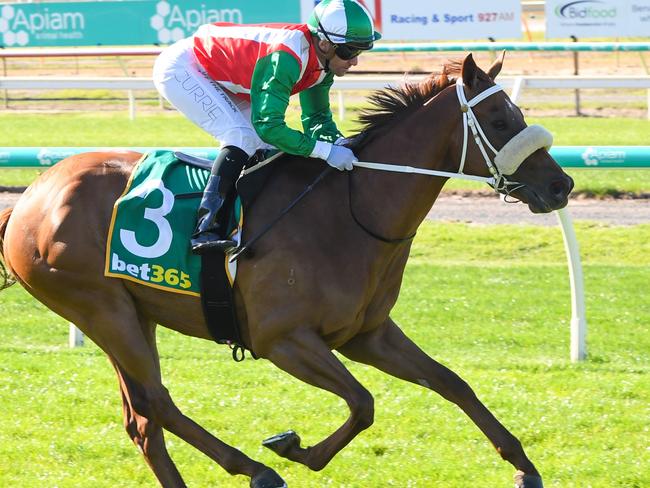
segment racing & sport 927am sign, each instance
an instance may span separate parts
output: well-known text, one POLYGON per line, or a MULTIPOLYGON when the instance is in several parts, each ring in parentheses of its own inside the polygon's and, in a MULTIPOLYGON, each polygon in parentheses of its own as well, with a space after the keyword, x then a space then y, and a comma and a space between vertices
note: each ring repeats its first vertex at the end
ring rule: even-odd
POLYGON ((521 37, 521 5, 519 0, 501 0, 497 2, 487 2, 483 0, 467 0, 452 2, 445 0, 382 0, 381 4, 382 30, 383 38, 389 40, 413 40, 424 41, 447 40, 467 40, 517 38, 521 37))

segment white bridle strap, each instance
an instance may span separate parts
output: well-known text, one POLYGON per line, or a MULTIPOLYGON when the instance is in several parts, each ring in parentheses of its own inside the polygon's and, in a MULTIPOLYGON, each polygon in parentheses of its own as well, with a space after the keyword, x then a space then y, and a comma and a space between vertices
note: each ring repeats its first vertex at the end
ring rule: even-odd
POLYGON ((492 178, 441 171, 414 167, 379 163, 358 161, 353 163, 355 167, 359 167, 376 170, 404 173, 420 174, 424 175, 463 179, 473 181, 477 181, 491 184, 495 183, 495 179, 492 178))
POLYGON ((468 101, 465 95, 462 77, 459 77, 456 82, 456 90, 463 116, 463 144, 459 169, 459 173, 463 173, 465 163, 468 144, 468 125, 471 130, 473 137, 490 171, 493 175, 497 175, 498 171, 492 162, 485 149, 483 142, 491 149, 494 154, 498 152, 490 143, 483 131, 476 117, 471 108, 495 93, 500 92, 503 88, 499 85, 495 85, 483 91, 468 101))

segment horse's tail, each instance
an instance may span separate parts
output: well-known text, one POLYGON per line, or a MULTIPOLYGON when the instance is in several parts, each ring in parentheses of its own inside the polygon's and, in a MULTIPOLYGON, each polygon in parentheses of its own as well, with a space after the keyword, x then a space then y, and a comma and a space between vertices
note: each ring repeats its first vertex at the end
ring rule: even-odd
POLYGON ((12 276, 5 263, 5 259, 3 254, 4 238, 9 219, 13 210, 12 208, 7 208, 7 209, 0 211, 0 291, 10 286, 15 283, 15 281, 12 276))

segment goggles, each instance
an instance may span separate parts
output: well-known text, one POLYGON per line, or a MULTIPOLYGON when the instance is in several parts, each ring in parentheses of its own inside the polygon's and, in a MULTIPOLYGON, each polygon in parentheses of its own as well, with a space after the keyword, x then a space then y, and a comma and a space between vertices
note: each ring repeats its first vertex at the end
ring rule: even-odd
POLYGON ((352 59, 356 57, 362 53, 362 51, 370 49, 372 46, 362 49, 356 46, 347 44, 334 44, 335 54, 341 59, 346 61, 352 59))
POLYGON ((373 48, 373 42, 362 42, 354 43, 356 42, 338 44, 332 41, 327 32, 319 21, 318 23, 320 32, 325 36, 326 40, 330 42, 334 47, 336 55, 341 59, 346 61, 354 58, 360 55, 362 51, 369 50, 373 48))

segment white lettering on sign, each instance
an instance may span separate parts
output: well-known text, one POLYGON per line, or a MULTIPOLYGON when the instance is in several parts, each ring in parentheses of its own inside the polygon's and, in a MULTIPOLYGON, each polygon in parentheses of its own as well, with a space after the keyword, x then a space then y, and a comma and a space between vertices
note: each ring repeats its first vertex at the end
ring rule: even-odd
POLYGON ((177 41, 193 33, 199 26, 209 23, 220 22, 243 23, 243 12, 239 9, 231 9, 227 8, 221 9, 206 8, 203 4, 200 9, 188 9, 178 5, 162 0, 156 4, 156 14, 150 18, 150 27, 157 31, 157 37, 160 42, 165 44, 177 41))
POLYGON ((85 27, 85 20, 83 14, 79 12, 66 12, 62 13, 54 12, 50 13, 46 7, 42 13, 37 12, 26 15, 22 9, 17 9, 12 27, 14 31, 22 29, 29 30, 32 34, 47 30, 53 31, 64 30, 83 30, 85 27))
POLYGON ((486 5, 485 0, 464 0, 460 2, 451 2, 444 0, 381 0, 381 10, 383 21, 382 35, 384 40, 411 40, 415 41, 460 40, 519 37, 521 33, 521 4, 519 0, 501 0, 493 5, 486 5))

